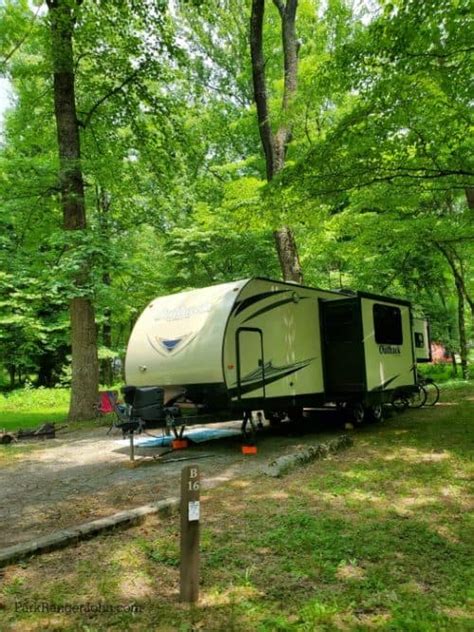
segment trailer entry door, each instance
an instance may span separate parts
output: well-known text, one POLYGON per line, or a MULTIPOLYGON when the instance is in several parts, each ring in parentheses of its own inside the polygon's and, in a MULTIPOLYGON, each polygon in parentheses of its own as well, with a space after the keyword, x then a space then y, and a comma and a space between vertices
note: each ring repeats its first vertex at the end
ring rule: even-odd
POLYGON ((323 347, 324 353, 324 377, 325 389, 328 394, 337 394, 359 392, 365 390, 365 367, 361 318, 360 303, 358 298, 330 301, 322 301, 320 304, 323 347))
POLYGON ((255 328, 239 328, 236 333, 237 386, 238 390, 237 395, 239 399, 261 398, 265 397, 265 372, 263 346, 263 339, 262 330, 255 328))

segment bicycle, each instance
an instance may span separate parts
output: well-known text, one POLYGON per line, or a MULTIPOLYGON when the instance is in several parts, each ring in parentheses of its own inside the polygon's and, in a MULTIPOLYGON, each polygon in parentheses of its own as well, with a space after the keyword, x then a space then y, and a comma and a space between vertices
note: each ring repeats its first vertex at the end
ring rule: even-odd
POLYGON ((417 372, 417 384, 411 389, 398 389, 394 391, 391 403, 393 408, 399 411, 403 411, 407 408, 420 408, 424 406, 433 406, 439 401, 440 391, 436 383, 430 378, 425 378, 417 372))
POLYGON ((432 406, 436 405, 439 400, 440 396, 440 390, 438 386, 432 378, 425 378, 418 373, 418 382, 424 389, 426 393, 426 399, 424 405, 428 406, 432 406))

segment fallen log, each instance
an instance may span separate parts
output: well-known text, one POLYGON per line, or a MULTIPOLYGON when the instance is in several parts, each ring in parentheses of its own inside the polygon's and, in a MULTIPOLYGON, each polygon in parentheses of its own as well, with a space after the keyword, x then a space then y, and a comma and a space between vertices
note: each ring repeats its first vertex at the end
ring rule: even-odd
POLYGON ((319 459, 323 459, 353 445, 353 439, 348 435, 341 435, 325 443, 321 443, 313 446, 308 446, 293 453, 281 456, 269 462, 263 469, 263 473, 269 476, 276 477, 280 477, 285 475, 295 468, 319 459))
POLYGON ((1 433, 0 434, 0 444, 4 445, 8 445, 12 443, 17 441, 17 440, 13 433, 3 432, 1 433))
POLYGON ((25 430, 21 429, 16 433, 16 437, 18 440, 41 439, 48 439, 55 438, 56 432, 56 428, 54 423, 46 423, 35 429, 27 429, 25 430))

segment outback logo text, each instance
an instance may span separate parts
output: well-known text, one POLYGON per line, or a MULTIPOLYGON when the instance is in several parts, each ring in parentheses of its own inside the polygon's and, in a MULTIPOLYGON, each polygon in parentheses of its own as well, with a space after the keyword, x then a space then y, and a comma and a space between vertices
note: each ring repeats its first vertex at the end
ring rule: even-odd
POLYGON ((379 353, 382 354, 389 354, 396 355, 401 353, 401 351, 399 346, 386 345, 379 345, 379 353))

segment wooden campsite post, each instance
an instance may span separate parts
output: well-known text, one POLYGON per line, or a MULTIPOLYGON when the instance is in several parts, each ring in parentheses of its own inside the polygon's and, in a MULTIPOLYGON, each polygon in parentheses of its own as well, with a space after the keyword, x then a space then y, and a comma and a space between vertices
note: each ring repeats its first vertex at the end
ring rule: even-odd
POLYGON ((199 595, 199 572, 200 562, 199 539, 200 505, 200 475, 199 466, 191 465, 183 468, 181 475, 181 497, 180 512, 181 516, 180 563, 180 600, 184 602, 197 602, 199 595))

